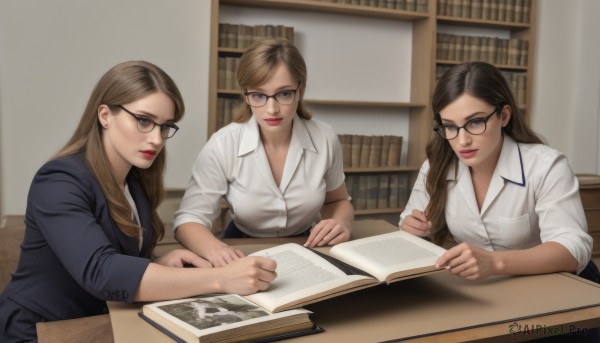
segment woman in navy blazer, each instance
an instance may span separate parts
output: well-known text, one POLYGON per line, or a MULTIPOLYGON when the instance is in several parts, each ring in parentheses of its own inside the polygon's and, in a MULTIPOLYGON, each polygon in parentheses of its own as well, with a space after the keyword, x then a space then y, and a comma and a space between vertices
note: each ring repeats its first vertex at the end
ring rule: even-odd
POLYGON ((105 300, 130 302, 165 300, 207 293, 231 293, 248 294, 266 289, 275 277, 276 261, 257 257, 247 257, 225 267, 215 268, 207 261, 188 250, 178 249, 151 261, 152 249, 165 232, 156 210, 162 199, 166 140, 174 135, 178 129, 175 123, 183 117, 184 105, 180 93, 172 79, 156 65, 141 61, 132 61, 119 64, 109 70, 97 83, 76 131, 64 148, 37 172, 30 187, 25 218, 26 230, 19 263, 10 283, 0 297, 0 342, 37 341, 35 323, 60 320, 107 313, 105 300))

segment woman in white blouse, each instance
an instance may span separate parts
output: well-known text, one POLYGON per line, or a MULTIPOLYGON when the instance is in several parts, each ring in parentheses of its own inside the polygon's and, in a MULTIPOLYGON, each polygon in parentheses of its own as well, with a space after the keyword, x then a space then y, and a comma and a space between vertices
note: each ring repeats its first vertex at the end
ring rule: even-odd
POLYGON ((449 273, 469 279, 479 279, 498 274, 512 275, 549 273, 562 271, 575 272, 591 279, 598 278, 598 271, 591 261, 592 238, 587 233, 587 225, 578 190, 578 182, 563 154, 543 144, 541 140, 527 125, 506 80, 496 67, 482 62, 471 62, 452 67, 442 76, 435 89, 432 102, 436 134, 426 148, 428 160, 423 164, 406 207, 400 218, 400 229, 422 237, 428 236, 436 243, 451 248, 437 261, 438 267, 445 267, 449 273))
POLYGON ((209 260, 215 266, 221 266, 243 256, 241 252, 222 243, 210 231, 213 221, 220 213, 220 198, 226 198, 232 220, 224 232, 223 238, 248 237, 270 237, 307 235, 306 246, 310 247, 336 244, 349 240, 354 213, 344 181, 342 152, 338 137, 331 127, 313 119, 303 104, 307 75, 305 62, 296 47, 284 40, 267 39, 255 43, 245 51, 239 62, 237 79, 245 100, 235 121, 214 134, 198 155, 180 207, 175 216, 176 238, 186 247, 209 260))

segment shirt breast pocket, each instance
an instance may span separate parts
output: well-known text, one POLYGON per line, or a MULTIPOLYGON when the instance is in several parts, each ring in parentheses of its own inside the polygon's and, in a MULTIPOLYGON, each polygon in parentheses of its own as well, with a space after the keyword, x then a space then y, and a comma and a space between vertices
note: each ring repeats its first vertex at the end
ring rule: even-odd
POLYGON ((498 234, 499 240, 504 247, 508 249, 516 249, 528 246, 531 231, 529 214, 525 214, 517 217, 506 217, 498 216, 499 231, 498 234))

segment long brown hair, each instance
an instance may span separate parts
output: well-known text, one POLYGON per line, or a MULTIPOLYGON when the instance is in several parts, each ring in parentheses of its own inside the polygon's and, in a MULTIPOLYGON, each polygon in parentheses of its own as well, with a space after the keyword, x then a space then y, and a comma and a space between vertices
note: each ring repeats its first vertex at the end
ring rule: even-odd
MULTIPOLYGON (((517 105, 509 84, 499 69, 492 65, 484 62, 469 62, 454 66, 445 72, 436 85, 432 99, 432 107, 434 114, 434 121, 441 125, 439 112, 459 97, 465 93, 484 101, 493 106, 508 106, 512 113, 509 123, 503 128, 503 133, 513 138, 516 142, 525 143, 542 143, 542 141, 527 124, 522 113, 517 105)), ((434 243, 443 244, 448 238, 449 230, 445 218, 445 209, 447 198, 447 176, 451 167, 457 172, 458 164, 458 158, 452 149, 448 141, 435 134, 426 147, 426 153, 430 166, 426 181, 426 190, 431 198, 425 212, 436 230, 433 234, 434 243)), ((501 116, 501 111, 497 111, 497 115, 501 116)))
MULTIPOLYGON (((279 64, 283 64, 288 70, 293 78, 299 82, 299 99, 298 106, 296 111, 300 118, 308 120, 311 118, 311 114, 305 107, 303 103, 304 92, 306 88, 307 76, 307 70, 305 62, 301 54, 297 48, 287 40, 282 38, 267 38, 253 43, 243 54, 240 59, 237 74, 238 85, 242 91, 242 97, 244 97, 243 92, 250 88, 256 87, 267 81, 273 74, 276 68, 279 64)), ((234 121, 238 123, 243 123, 248 121, 252 115, 251 107, 244 101, 241 105, 238 115, 234 121)))
MULTIPOLYGON (((52 159, 83 152, 90 168, 95 175, 107 199, 111 216, 123 233, 131 237, 138 237, 140 228, 131 221, 132 210, 122 191, 112 173, 108 159, 102 143, 103 129, 98 117, 98 107, 103 104, 124 104, 132 102, 156 92, 162 92, 171 98, 175 107, 174 122, 179 121, 182 117, 185 109, 182 97, 175 83, 162 69, 151 63, 143 61, 129 61, 114 66, 103 75, 94 88, 88 101, 87 105, 74 134, 67 143, 52 159)), ((151 246, 155 246, 156 242, 164 236, 164 225, 156 210, 164 197, 164 188, 163 181, 166 157, 166 147, 164 147, 149 168, 136 170, 142 188, 151 203, 152 209, 151 219, 153 232, 151 246)))

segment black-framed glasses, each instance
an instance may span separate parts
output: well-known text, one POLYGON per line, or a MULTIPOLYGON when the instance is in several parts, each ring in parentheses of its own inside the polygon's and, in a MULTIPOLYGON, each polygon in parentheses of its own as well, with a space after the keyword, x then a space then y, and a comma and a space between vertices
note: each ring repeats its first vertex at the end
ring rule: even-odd
POLYGON ((169 123, 159 124, 155 122, 147 116, 133 113, 121 105, 113 105, 123 110, 130 115, 136 119, 137 123, 137 127, 140 132, 147 133, 151 132, 156 126, 160 126, 160 134, 163 139, 168 139, 174 136, 179 129, 177 125, 173 123, 169 123))
MULTIPOLYGON (((455 138, 458 136, 460 129, 464 129, 469 133, 473 135, 481 135, 486 131, 487 127, 487 122, 494 114, 502 109, 500 105, 495 108, 493 112, 486 116, 481 118, 477 118, 471 119, 464 124, 463 126, 459 126, 451 124, 444 125, 440 124, 434 127, 433 130, 437 132, 443 139, 450 140, 455 138)), ((437 116, 439 119, 439 112, 437 116)))
POLYGON ((267 95, 263 93, 259 92, 247 92, 247 91, 243 93, 248 104, 252 107, 262 107, 267 103, 269 98, 272 98, 280 104, 283 105, 288 105, 292 104, 295 100, 295 96, 300 86, 301 82, 298 82, 297 88, 293 90, 283 90, 273 95, 267 95))

